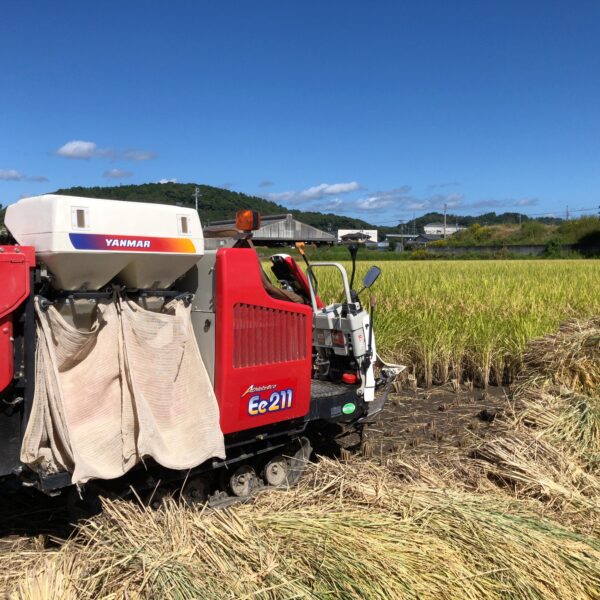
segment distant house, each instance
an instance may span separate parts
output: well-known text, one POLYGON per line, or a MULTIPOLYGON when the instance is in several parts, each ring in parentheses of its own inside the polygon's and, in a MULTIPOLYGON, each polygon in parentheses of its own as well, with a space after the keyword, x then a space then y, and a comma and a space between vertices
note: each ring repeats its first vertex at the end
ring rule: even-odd
POLYGON ((359 233, 351 233, 345 234, 340 237, 339 241, 343 243, 348 243, 352 242, 376 244, 378 243, 374 242, 370 242, 370 237, 366 234, 358 232, 359 233))
MULTIPOLYGON (((427 235, 444 235, 444 223, 430 223, 424 226, 424 233, 427 235)), ((465 227, 451 224, 446 224, 445 231, 446 235, 451 235, 461 230, 465 229, 465 227)))
POLYGON ((414 248, 415 247, 422 247, 434 242, 438 241, 443 240, 443 235, 429 234, 421 234, 409 242, 407 242, 407 246, 409 245, 414 248))
POLYGON ((378 243, 378 230, 354 229, 339 229, 338 232, 338 241, 342 242, 345 241, 373 242, 378 243))

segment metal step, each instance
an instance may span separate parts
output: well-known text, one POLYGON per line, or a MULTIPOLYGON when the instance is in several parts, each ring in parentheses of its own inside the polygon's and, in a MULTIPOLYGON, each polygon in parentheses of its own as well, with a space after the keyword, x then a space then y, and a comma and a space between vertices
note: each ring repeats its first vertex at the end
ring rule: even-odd
POLYGON ((356 390, 359 386, 348 385, 341 383, 335 383, 327 381, 315 380, 311 380, 311 398, 321 398, 348 394, 356 390))

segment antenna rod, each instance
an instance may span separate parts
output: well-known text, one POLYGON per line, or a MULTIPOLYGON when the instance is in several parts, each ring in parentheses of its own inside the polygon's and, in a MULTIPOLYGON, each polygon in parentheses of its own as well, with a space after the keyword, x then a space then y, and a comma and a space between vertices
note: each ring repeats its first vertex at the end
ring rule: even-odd
POLYGON ((198 186, 197 187, 196 185, 195 190, 193 195, 195 199, 195 209, 197 213, 198 211, 198 202, 199 198, 201 195, 200 190, 198 186))
POLYGON ((443 236, 444 241, 446 238, 447 217, 447 205, 445 202, 444 207, 444 217, 443 236))

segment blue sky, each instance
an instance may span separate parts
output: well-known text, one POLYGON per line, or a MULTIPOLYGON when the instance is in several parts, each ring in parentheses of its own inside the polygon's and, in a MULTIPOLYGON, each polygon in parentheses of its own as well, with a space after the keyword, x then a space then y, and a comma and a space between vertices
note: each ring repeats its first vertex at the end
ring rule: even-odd
POLYGON ((276 1, 166 2, 3 2, 0 20, 0 203, 7 204, 20 197, 76 185, 110 185, 168 180, 205 183, 268 197, 294 208, 324 210, 358 216, 375 223, 393 223, 449 204, 449 211, 465 214, 507 210, 562 214, 600 205, 600 2, 517 1, 323 2, 276 1))

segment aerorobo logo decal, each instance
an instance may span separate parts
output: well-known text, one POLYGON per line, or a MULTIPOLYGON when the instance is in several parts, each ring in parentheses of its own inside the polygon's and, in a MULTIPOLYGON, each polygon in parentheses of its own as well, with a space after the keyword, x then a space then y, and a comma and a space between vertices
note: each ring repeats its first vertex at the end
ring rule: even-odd
POLYGON ((186 253, 195 253, 196 249, 193 243, 190 239, 137 236, 70 233, 69 238, 74 248, 80 250, 145 252, 186 253))
POLYGON ((242 398, 246 396, 247 394, 251 393, 267 391, 275 389, 277 386, 274 384, 264 385, 260 386, 256 386, 252 383, 242 395, 242 398))

